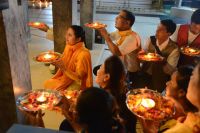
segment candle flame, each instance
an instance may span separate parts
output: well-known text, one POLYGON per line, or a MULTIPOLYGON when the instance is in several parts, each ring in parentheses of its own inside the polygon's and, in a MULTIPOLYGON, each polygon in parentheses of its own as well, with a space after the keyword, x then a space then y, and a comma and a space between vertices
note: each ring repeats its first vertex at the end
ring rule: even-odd
POLYGON ((40 24, 40 22, 35 22, 34 25, 39 26, 40 24))
POLYGON ((94 26, 98 26, 98 23, 96 22, 95 21, 94 26))
POLYGON ((42 6, 42 2, 40 0, 39 5, 41 8, 42 6))
POLYGON ((44 102, 48 99, 43 95, 45 94, 41 94, 37 99, 37 101, 42 102, 44 102))
POLYGON ((141 102, 141 105, 147 108, 152 108, 156 105, 155 104, 154 100, 147 98, 143 98, 141 102))
POLYGON ((52 55, 48 54, 45 54, 44 57, 45 59, 49 59, 52 58, 52 55))
POLYGON ((147 58, 152 58, 153 57, 151 53, 148 53, 147 56, 147 58))
POLYGON ((196 50, 191 48, 189 48, 189 51, 193 53, 194 52, 196 52, 196 50))

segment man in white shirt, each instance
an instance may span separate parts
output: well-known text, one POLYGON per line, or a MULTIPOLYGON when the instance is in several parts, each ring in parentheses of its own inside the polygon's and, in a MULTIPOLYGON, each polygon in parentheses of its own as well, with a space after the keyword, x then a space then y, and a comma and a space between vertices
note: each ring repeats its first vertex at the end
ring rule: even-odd
POLYGON ((130 12, 126 10, 122 10, 118 15, 115 20, 115 26, 117 29, 118 30, 109 34, 108 34, 106 29, 105 28, 99 29, 99 31, 102 36, 105 40, 112 54, 119 56, 122 60, 127 71, 128 79, 133 83, 134 87, 136 87, 137 81, 136 82, 137 77, 137 73, 140 69, 139 61, 138 61, 137 57, 137 53, 139 52, 141 45, 141 41, 139 35, 131 29, 131 28, 135 21, 135 16, 130 12))
POLYGON ((146 52, 155 53, 155 52, 159 54, 164 57, 164 61, 158 62, 144 62, 142 68, 143 71, 149 75, 148 79, 147 79, 149 84, 146 85, 151 89, 158 90, 156 91, 162 92, 162 90, 166 87, 166 83, 168 80, 168 79, 172 73, 176 68, 178 61, 179 57, 179 53, 180 54, 177 46, 175 42, 174 42, 169 38, 174 32, 176 28, 176 25, 172 20, 168 19, 166 20, 161 20, 161 21, 157 28, 155 36, 151 36, 147 43, 146 48, 146 52))
MULTIPOLYGON (((177 42, 177 44, 179 48, 187 46, 198 48, 200 49, 200 9, 196 9, 198 10, 194 11, 191 17, 191 24, 186 24, 177 26, 176 30, 172 36, 170 37, 173 41, 177 42)), ((194 57, 190 57, 186 55, 181 54, 178 65, 179 66, 188 64, 192 65, 196 65, 194 57)))

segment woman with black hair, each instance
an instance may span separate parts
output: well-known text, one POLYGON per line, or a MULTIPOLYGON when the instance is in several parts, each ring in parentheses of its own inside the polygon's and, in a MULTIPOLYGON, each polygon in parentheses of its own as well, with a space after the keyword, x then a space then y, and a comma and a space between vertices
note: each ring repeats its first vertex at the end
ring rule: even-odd
POLYGON ((114 104, 113 98, 109 93, 102 89, 94 87, 90 87, 92 88, 88 88, 81 93, 78 98, 77 101, 75 108, 75 112, 73 114, 69 114, 68 109, 69 111, 69 107, 67 105, 67 101, 63 101, 63 106, 62 108, 64 116, 65 114, 66 119, 67 120, 63 121, 60 127, 60 130, 71 131, 79 132, 84 133, 119 133, 121 132, 116 132, 114 128, 113 127, 114 123, 113 122, 113 114, 112 116, 113 108, 113 102, 114 104))
MULTIPOLYGON (((166 84, 166 97, 171 99, 175 106, 175 113, 172 118, 165 122, 162 126, 158 127, 158 124, 156 124, 152 121, 153 122, 146 123, 146 121, 143 121, 144 132, 152 133, 157 132, 162 132, 176 125, 177 121, 177 119, 180 119, 180 117, 184 117, 186 116, 188 112, 193 112, 197 111, 197 109, 186 97, 188 86, 190 79, 191 74, 192 76, 193 67, 189 65, 185 66, 183 66, 178 68, 171 76, 171 78, 166 84), (149 128, 150 127, 152 128, 149 128)), ((161 125, 160 123, 159 125, 161 125)))
POLYGON ((93 82, 92 79, 92 73, 91 56, 89 51, 85 46, 85 33, 82 27, 75 25, 71 25, 73 26, 69 27, 66 33, 66 46, 63 55, 60 59, 53 63, 53 64, 59 68, 57 72, 51 79, 47 80, 44 84, 44 88, 51 89, 60 90, 58 91, 69 89, 75 89, 82 90, 86 88, 87 87, 91 87, 93 82))
POLYGON ((104 89, 111 94, 114 98, 116 102, 116 107, 117 105, 118 110, 116 110, 116 114, 115 115, 120 117, 121 119, 122 117, 123 125, 125 125, 126 132, 134 133, 136 128, 136 118, 128 109, 125 102, 127 90, 125 84, 125 72, 124 67, 119 57, 114 55, 115 56, 111 56, 105 60, 104 65, 103 63, 97 72, 96 81, 96 82, 100 87, 104 89))

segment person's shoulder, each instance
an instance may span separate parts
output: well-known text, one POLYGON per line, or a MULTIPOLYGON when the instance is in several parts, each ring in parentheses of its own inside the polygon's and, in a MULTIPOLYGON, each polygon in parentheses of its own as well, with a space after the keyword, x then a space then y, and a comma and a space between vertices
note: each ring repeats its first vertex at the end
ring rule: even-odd
POLYGON ((172 47, 177 48, 178 48, 178 46, 176 42, 169 38, 169 43, 172 47))
POLYGON ((90 50, 84 47, 84 49, 83 47, 79 53, 79 56, 83 56, 90 55, 90 50))

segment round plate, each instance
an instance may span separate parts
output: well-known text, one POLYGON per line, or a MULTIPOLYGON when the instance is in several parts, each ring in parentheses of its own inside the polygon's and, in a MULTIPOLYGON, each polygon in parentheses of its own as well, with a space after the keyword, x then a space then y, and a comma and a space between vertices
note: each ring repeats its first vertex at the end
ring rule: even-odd
POLYGON ((44 23, 40 22, 30 22, 29 21, 28 26, 35 28, 42 28, 44 25, 44 23))
POLYGON ((193 48, 188 46, 186 47, 181 47, 181 52, 186 55, 191 56, 200 56, 200 50, 196 48, 193 48))
POLYGON ((143 61, 154 61, 154 62, 158 61, 162 61, 164 58, 158 54, 154 53, 140 53, 142 54, 138 54, 137 58, 143 61))
POLYGON ((62 97, 60 93, 57 91, 44 89, 40 89, 38 90, 34 90, 26 93, 19 97, 18 98, 16 102, 17 106, 21 109, 27 111, 37 111, 41 109, 41 110, 50 109, 50 110, 54 108, 53 107, 59 103, 62 97), (40 101, 37 99, 42 97, 41 96, 45 97, 45 101, 40 101))
POLYGON ((155 91, 148 89, 140 88, 142 89, 136 89, 132 90, 127 93, 126 104, 130 111, 132 112, 139 117, 140 117, 143 119, 149 120, 160 121, 164 120, 172 116, 175 112, 175 108, 173 102, 169 100, 164 97, 159 93, 155 91), (154 104, 148 104, 148 108, 147 105, 148 101, 154 101, 154 104), (149 100, 145 102, 144 102, 147 98, 149 100))
POLYGON ((49 52, 44 52, 40 54, 33 58, 34 60, 38 62, 51 63, 55 61, 61 57, 61 54, 56 52, 51 51, 49 52), (45 54, 46 56, 47 54, 52 57, 51 58, 47 58, 49 59, 45 58, 45 54))
POLYGON ((107 27, 107 25, 99 22, 94 22, 92 23, 86 23, 85 26, 90 28, 97 29, 103 28, 107 27))

